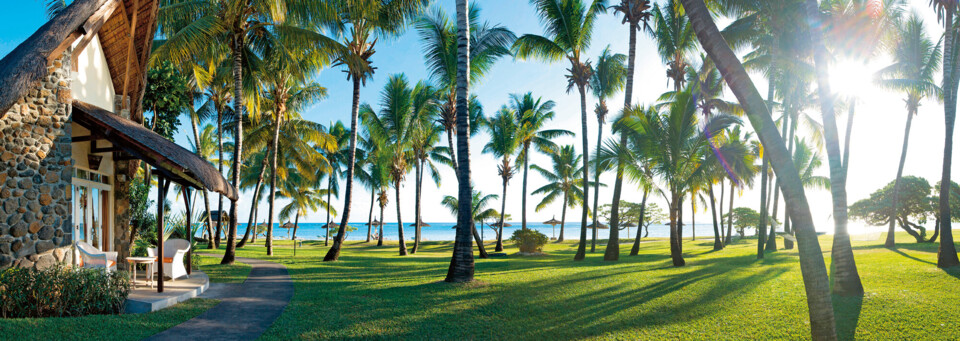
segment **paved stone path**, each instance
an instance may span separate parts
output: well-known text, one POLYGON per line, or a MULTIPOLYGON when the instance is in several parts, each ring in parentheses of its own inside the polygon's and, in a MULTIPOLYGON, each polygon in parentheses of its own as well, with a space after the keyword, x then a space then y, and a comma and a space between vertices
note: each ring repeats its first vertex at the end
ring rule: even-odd
POLYGON ((255 340, 270 327, 276 318, 280 316, 293 294, 294 288, 285 266, 274 262, 238 257, 237 261, 248 264, 252 267, 247 279, 243 284, 224 284, 212 283, 210 289, 199 297, 221 299, 220 303, 207 311, 192 319, 152 336, 146 340, 255 340))

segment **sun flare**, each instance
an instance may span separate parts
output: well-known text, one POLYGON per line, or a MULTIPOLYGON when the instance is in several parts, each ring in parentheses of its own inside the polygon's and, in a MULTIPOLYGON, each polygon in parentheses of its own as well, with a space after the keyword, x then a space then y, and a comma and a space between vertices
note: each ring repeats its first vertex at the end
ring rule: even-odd
POLYGON ((872 82, 874 71, 866 64, 860 61, 851 61, 846 60, 836 63, 830 70, 830 82, 831 90, 836 94, 846 97, 854 96, 855 97, 860 97, 866 93, 872 86, 872 82))

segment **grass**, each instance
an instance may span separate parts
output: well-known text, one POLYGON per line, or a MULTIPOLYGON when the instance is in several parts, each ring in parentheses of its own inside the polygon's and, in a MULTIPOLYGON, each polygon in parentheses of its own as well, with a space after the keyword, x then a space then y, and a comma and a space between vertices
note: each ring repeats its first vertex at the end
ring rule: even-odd
POLYGON ((0 339, 39 340, 139 340, 160 332, 190 319, 215 306, 220 301, 203 299, 191 299, 174 307, 150 313, 140 314, 112 315, 94 315, 81 317, 55 318, 0 319, 0 339))
POLYGON ((243 263, 237 262, 231 265, 220 265, 220 257, 215 257, 204 255, 199 255, 195 254, 194 257, 200 257, 199 269, 209 276, 211 282, 216 283, 228 283, 239 284, 245 281, 251 270, 251 266, 243 263))
MULTIPOLYGON (((756 240, 747 239, 718 252, 712 252, 712 237, 684 242, 687 267, 672 267, 666 241, 642 243, 640 256, 626 256, 631 244, 622 244, 620 262, 602 262, 603 247, 581 262, 573 262, 576 243, 549 244, 543 257, 518 257, 513 246, 505 250, 512 256, 476 261, 476 283, 462 286, 444 283, 452 246, 451 242, 427 242, 417 255, 398 257, 396 245, 381 247, 348 241, 339 263, 320 263, 326 249, 321 242, 305 243, 294 258, 292 249, 279 240, 273 257, 267 257, 261 245, 238 250, 238 256, 264 259, 286 264, 295 282, 296 293, 283 314, 261 338, 269 340, 382 338, 395 339, 809 339, 809 321, 796 250, 782 250, 756 261, 756 240)), ((855 255, 866 292, 864 298, 835 298, 839 333, 842 339, 960 339, 960 319, 958 282, 960 267, 944 271, 935 267, 937 244, 913 244, 903 235, 896 250, 882 248, 882 241, 854 241, 855 255)), ((829 267, 831 235, 820 239, 829 267)))

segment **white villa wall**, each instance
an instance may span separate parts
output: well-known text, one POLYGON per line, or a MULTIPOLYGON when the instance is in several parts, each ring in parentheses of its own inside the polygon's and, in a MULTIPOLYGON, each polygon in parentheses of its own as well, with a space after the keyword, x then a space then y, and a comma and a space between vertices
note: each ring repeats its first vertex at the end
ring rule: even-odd
POLYGON ((72 73, 73 80, 70 86, 75 99, 112 111, 114 107, 115 90, 104 53, 99 40, 99 36, 95 36, 77 58, 77 71, 72 73))

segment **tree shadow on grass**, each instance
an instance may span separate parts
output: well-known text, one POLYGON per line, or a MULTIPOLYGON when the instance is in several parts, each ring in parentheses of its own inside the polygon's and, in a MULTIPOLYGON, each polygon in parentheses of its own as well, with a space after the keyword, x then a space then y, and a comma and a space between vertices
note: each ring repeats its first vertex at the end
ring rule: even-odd
POLYGON ((863 303, 863 296, 848 296, 832 295, 832 301, 835 318, 837 336, 839 340, 855 340, 855 336, 863 303))

